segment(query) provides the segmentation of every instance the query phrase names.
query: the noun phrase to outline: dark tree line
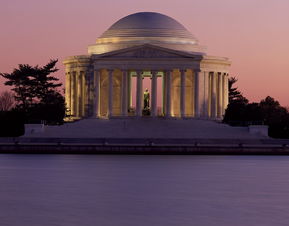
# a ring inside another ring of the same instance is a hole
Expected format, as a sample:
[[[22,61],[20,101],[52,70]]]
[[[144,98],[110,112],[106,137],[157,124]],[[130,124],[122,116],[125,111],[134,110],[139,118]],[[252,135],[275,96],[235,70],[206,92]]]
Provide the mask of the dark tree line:
[[[229,104],[226,110],[223,121],[231,125],[236,126],[246,126],[254,124],[267,125],[269,126],[269,136],[276,138],[289,138],[289,115],[288,110],[280,105],[278,101],[273,98],[269,96],[262,100],[258,103],[249,103],[248,99],[244,97],[237,87],[233,87],[238,80],[235,78],[229,78]]]
[[[14,112],[13,115],[17,114],[22,116],[24,123],[38,123],[43,121],[47,124],[62,124],[65,116],[65,101],[63,95],[59,92],[58,88],[62,85],[56,77],[51,75],[59,70],[55,67],[58,60],[51,60],[47,64],[42,67],[38,66],[31,66],[27,64],[21,64],[10,73],[0,73],[0,76],[6,79],[4,85],[11,86],[11,90],[15,101],[15,105],[11,112]],[[2,113],[1,123],[5,125],[4,115],[10,119],[14,117],[8,117],[9,113]]]

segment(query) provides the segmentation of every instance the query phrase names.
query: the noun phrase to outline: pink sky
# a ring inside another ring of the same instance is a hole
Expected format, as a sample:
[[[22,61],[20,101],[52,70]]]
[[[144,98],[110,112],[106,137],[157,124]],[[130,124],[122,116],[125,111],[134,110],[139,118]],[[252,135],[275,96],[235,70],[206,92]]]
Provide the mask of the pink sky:
[[[94,43],[96,38],[117,20],[129,14],[142,11],[150,11],[159,12],[172,17],[181,23],[199,39],[201,45],[207,46],[209,55],[215,55],[228,57],[232,60],[231,75],[239,78],[238,87],[250,101],[259,101],[269,95],[280,101],[282,105],[289,106],[289,0],[283,0],[108,0],[104,1],[96,0],[84,0],[80,1],[68,0],[1,0],[0,11],[0,72],[9,72],[20,63],[34,65],[38,64],[42,65],[48,62],[50,58],[58,58],[60,62],[57,66],[60,70],[56,75],[63,80],[64,76],[62,61],[65,57],[74,55],[87,54],[87,46]],[[4,80],[0,78],[0,89],[4,90]]]

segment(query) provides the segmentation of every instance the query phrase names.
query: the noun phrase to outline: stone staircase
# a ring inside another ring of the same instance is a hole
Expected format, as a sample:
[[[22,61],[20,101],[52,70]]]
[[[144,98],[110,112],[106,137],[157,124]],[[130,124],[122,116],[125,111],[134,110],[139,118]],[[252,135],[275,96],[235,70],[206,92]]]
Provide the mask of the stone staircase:
[[[108,120],[102,119],[85,119],[74,122],[66,123],[61,126],[46,126],[43,133],[26,134],[25,137],[44,137],[67,138],[179,138],[190,139],[194,138],[209,139],[255,139],[266,138],[263,136],[250,134],[247,127],[234,127],[218,122],[208,120],[194,119],[169,119],[159,118],[143,117],[141,118],[122,118]]]

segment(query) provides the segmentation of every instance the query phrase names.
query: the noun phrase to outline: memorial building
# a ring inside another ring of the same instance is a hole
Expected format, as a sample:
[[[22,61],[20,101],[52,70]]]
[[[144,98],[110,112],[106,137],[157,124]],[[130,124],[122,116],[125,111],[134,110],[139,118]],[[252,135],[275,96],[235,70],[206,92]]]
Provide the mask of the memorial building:
[[[87,118],[142,117],[169,117],[185,118],[222,119],[228,102],[228,74],[230,62],[227,58],[207,55],[205,47],[201,46],[196,38],[181,24],[172,18],[162,14],[151,12],[141,12],[126,16],[115,23],[97,39],[95,44],[88,46],[88,55],[72,56],[64,60],[66,77],[65,88],[65,97],[68,110],[71,117],[76,119]],[[145,77],[149,82],[150,90],[144,83]]]

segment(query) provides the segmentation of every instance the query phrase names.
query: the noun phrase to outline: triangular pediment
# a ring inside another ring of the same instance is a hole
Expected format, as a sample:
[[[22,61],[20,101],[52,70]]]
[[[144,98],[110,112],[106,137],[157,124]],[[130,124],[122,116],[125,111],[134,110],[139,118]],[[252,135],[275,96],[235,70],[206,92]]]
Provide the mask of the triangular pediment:
[[[119,50],[106,53],[102,54],[97,57],[101,58],[152,58],[194,58],[196,57],[192,54],[188,53],[174,50],[156,46],[148,44],[144,44],[146,45],[137,46]]]

